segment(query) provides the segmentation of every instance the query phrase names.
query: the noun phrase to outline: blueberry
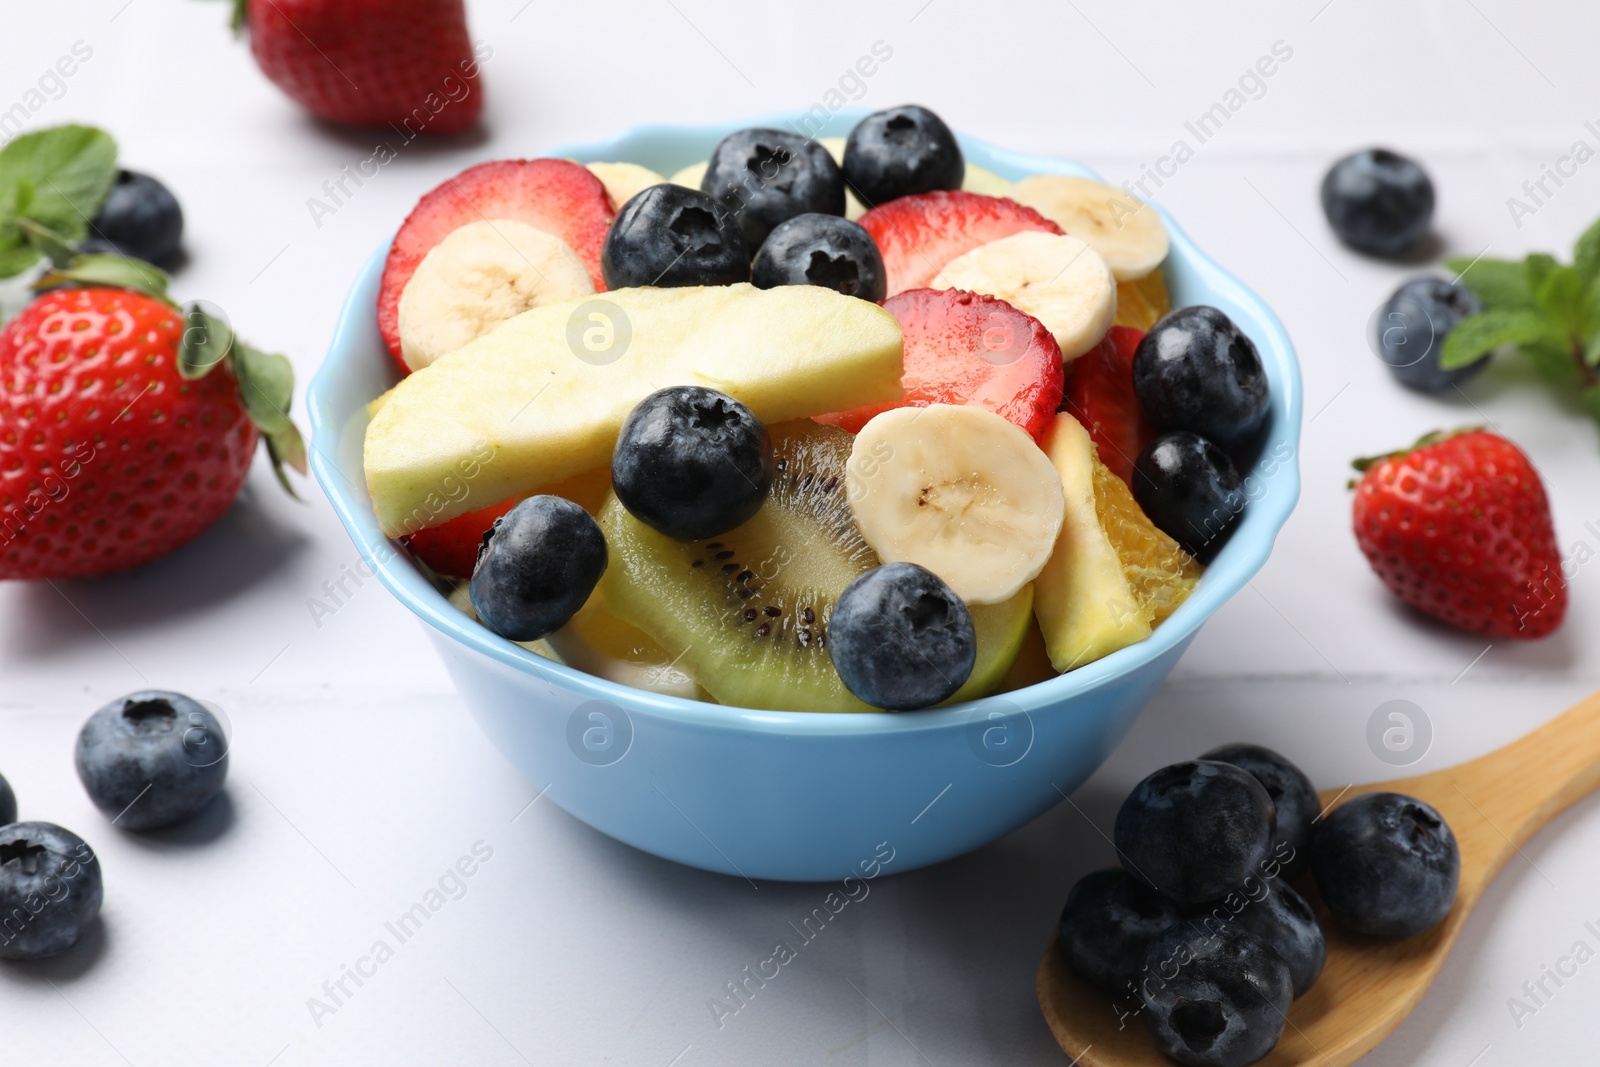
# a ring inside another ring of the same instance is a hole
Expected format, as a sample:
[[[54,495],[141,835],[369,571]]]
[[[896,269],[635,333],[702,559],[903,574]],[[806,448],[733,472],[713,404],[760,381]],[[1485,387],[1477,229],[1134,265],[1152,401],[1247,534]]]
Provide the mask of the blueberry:
[[[732,215],[717,202],[699,191],[668,183],[648,187],[628,200],[610,227],[602,247],[601,263],[604,279],[609,289],[647,286],[670,287],[732,284],[749,281],[749,246]]]
[[[76,943],[99,912],[103,893],[101,870],[97,858],[81,837],[48,822],[22,822],[0,827],[0,958],[15,960],[37,959],[62,953]]]
[[[968,607],[946,584],[929,570],[911,563],[890,563],[875,568],[854,579],[843,591],[828,622],[828,651],[844,686],[865,703],[890,710],[907,710],[931,706],[950,698],[967,680],[976,661],[976,634]]]
[[[1059,920],[1056,940],[1065,961],[1082,977],[1110,996],[1129,992],[1138,977],[1150,942],[1179,920],[1178,906],[1119,869],[1108,869],[1090,873],[1078,881],[1070,891]]]
[[[793,217],[774,228],[756,255],[752,271],[752,283],[764,290],[784,285],[816,285],[876,303],[886,297],[886,275],[882,255],[870,235],[859,224],[838,216],[809,213]]]
[[[844,179],[868,208],[902,196],[938,190],[955,190],[961,188],[965,175],[965,160],[953,132],[934,112],[914,104],[878,111],[862,119],[849,134],[843,157]]]
[[[1133,366],[1134,388],[1144,412],[1158,430],[1186,430],[1207,438],[1229,452],[1256,437],[1270,411],[1270,388],[1255,344],[1221,311],[1211,306],[1199,305],[1174,310],[1157,322],[1137,345]]]
[[[1274,859],[1280,865],[1277,873],[1268,868],[1267,877],[1289,882],[1298,878],[1310,862],[1310,844],[1313,824],[1321,810],[1321,802],[1312,782],[1298,767],[1280,754],[1263,746],[1237,743],[1214,748],[1202,755],[1200,759],[1231,764],[1245,770],[1260,782],[1274,802],[1276,814],[1273,833]]]
[[[1374,148],[1351,154],[1332,165],[1321,185],[1321,202],[1330,225],[1343,242],[1360,251],[1384,256],[1401,254],[1417,242],[1428,230],[1435,204],[1434,188],[1427,174],[1415,161],[1386,149]]]
[[[1416,798],[1394,793],[1369,793],[1340,805],[1317,827],[1312,840],[1312,871],[1325,904],[1337,919],[1355,932],[1374,936],[1400,938],[1422,933],[1442,921],[1454,905],[1460,872],[1459,850],[1451,829],[1435,809]]]
[[[558,496],[542,495],[526,498],[494,522],[483,538],[470,583],[470,601],[480,621],[490,630],[511,640],[522,642],[538,640],[565,625],[584,604],[607,567],[607,544],[597,522],[581,506]]]
[[[207,708],[185,695],[168,691],[146,690],[120,697],[96,711],[80,730],[75,751],[76,772],[97,807],[124,830],[153,830],[185,820],[201,810],[223,787],[228,767],[228,742],[220,723]]]
[[[721,392],[698,386],[675,386],[655,392],[636,405],[622,427],[612,457],[613,488],[619,500],[635,518],[672,537],[691,541],[721,535],[753,517],[767,496],[774,473],[774,456],[770,437],[762,421],[745,405]]]
[[[1223,546],[1247,503],[1242,479],[1229,456],[1210,441],[1195,434],[1181,431],[1163,434],[1145,448],[1135,460],[1132,488],[1136,501],[1153,523],[1203,563],[1209,563]]]
[[[18,807],[16,798],[12,788],[4,777],[0,775],[0,827],[17,821]]]
[[[1326,939],[1311,907],[1305,898],[1283,880],[1257,879],[1244,890],[1190,913],[1185,919],[1213,931],[1234,922],[1275,951],[1289,967],[1294,997],[1298,998],[1308,991],[1320,975],[1326,959]]]
[[[777,225],[800,214],[813,213],[844,216],[846,203],[844,176],[828,151],[816,141],[798,134],[776,129],[754,128],[737,131],[724,138],[714,149],[701,183],[701,190],[724,205],[734,215],[750,249],[758,248]]]
[[[179,203],[167,187],[152,176],[123,169],[90,226],[89,237],[105,243],[98,246],[160,266],[169,266],[180,249],[184,220]]]
[[[1136,785],[1118,812],[1114,832],[1115,845],[1130,873],[1153,888],[1180,903],[1197,904],[1217,899],[1242,886],[1247,878],[1259,876],[1271,857],[1274,809],[1272,800],[1256,778],[1234,765],[1208,761],[1186,761],[1160,769]]]
[[[1438,393],[1477,374],[1488,365],[1490,353],[1461,368],[1443,370],[1439,363],[1446,337],[1462,319],[1484,310],[1481,301],[1470,289],[1438,278],[1426,277],[1411,280],[1399,287],[1384,305],[1375,328],[1375,343],[1378,353],[1398,380],[1409,387],[1428,393]]]
[[[1214,931],[1183,922],[1153,940],[1146,953],[1147,976],[1139,986],[1147,1025],[1164,1055],[1191,1067],[1245,1067],[1265,1057],[1280,1040],[1292,998],[1290,968],[1276,952],[1240,926],[1231,924]]]

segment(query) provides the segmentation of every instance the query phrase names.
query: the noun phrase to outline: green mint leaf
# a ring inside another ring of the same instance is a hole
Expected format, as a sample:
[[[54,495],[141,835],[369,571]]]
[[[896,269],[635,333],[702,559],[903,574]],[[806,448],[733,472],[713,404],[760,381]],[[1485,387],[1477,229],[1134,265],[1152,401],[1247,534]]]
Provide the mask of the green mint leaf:
[[[1592,283],[1600,274],[1600,220],[1593,224],[1579,237],[1574,246],[1574,267],[1583,277],[1586,283]]]
[[[1458,280],[1473,292],[1489,310],[1509,310],[1534,308],[1535,301],[1525,265],[1519,262],[1481,259],[1475,261],[1463,259],[1449,259],[1444,265],[1458,276]]]
[[[1596,332],[1585,344],[1584,353],[1584,359],[1586,364],[1591,367],[1600,365],[1600,332]]]
[[[1570,347],[1550,340],[1519,344],[1519,352],[1534,368],[1536,372],[1549,383],[1563,390],[1569,390],[1577,385],[1578,373]]]
[[[1600,423],[1600,384],[1585,387],[1580,394],[1580,402],[1586,413],[1596,421]]]
[[[1555,328],[1569,338],[1585,338],[1590,331],[1587,326],[1586,287],[1582,277],[1574,267],[1556,265],[1550,269],[1536,293],[1537,302]]]
[[[1558,265],[1553,256],[1543,253],[1533,253],[1526,256],[1523,264],[1531,291],[1537,294],[1550,272]]]
[[[1546,317],[1538,312],[1517,310],[1513,311],[1488,311],[1468,317],[1456,325],[1446,337],[1440,363],[1442,369],[1453,369],[1468,365],[1502,345],[1551,342],[1559,346],[1563,340]]]
[[[104,286],[132,290],[171,303],[167,296],[168,275],[154,266],[129,257],[105,254],[92,254],[76,256],[66,268],[49,271],[41,277],[34,287],[40,289],[60,285]]]
[[[256,426],[269,436],[280,433],[292,425],[288,416],[293,394],[293,369],[287,358],[280,354],[263,352],[237,340],[233,347],[232,365],[246,409]]]
[[[7,242],[0,241],[0,279],[7,279],[23,273],[36,264],[40,259],[38,251],[24,241],[14,241]]]
[[[19,136],[0,149],[0,189],[26,182],[32,187],[31,199],[24,208],[28,216],[75,241],[86,238],[90,221],[99,210],[117,177],[117,146],[108,133],[91,127],[68,124]]]
[[[225,359],[234,348],[235,338],[227,322],[210,314],[198,305],[190,305],[185,311],[185,330],[180,342],[176,366],[183,378],[192,380],[202,378]]]
[[[49,260],[54,268],[59,269],[66,268],[78,254],[75,244],[63,235],[27,217],[22,217],[17,220],[19,229],[30,246]]]

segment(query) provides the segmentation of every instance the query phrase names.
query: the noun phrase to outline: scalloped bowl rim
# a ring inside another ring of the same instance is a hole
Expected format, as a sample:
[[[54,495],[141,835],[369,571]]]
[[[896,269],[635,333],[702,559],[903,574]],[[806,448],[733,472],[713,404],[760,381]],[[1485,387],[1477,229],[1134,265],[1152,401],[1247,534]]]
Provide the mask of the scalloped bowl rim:
[[[333,400],[336,376],[350,363],[367,357],[358,338],[375,313],[371,303],[357,299],[364,283],[381,273],[390,242],[385,242],[365,263],[343,305],[327,357],[306,390],[312,432],[311,465],[315,476],[366,563],[390,592],[425,622],[464,645],[531,678],[626,708],[631,715],[662,715],[682,723],[768,735],[846,736],[940,729],[967,724],[976,709],[1029,712],[1058,705],[1149,664],[1187,638],[1261,569],[1299,497],[1298,447],[1302,404],[1301,380],[1291,340],[1271,308],[1240,281],[1201,252],[1161,206],[1154,203],[1169,231],[1172,249],[1164,270],[1179,259],[1256,316],[1265,336],[1252,335],[1273,382],[1273,415],[1261,446],[1263,455],[1287,442],[1291,452],[1272,475],[1273,491],[1250,503],[1239,526],[1188,599],[1147,638],[1082,667],[1028,687],[950,707],[910,712],[803,712],[741,708],[656,693],[613,682],[542,657],[490,632],[454,607],[379,529],[364,489],[351,493],[331,449],[346,428]],[[686,145],[711,143],[733,130],[759,124],[795,123],[802,112],[786,112],[739,122],[691,125],[646,124],[630,127],[605,140],[556,147],[545,155],[585,162],[625,160],[639,141],[675,141]],[[1012,179],[1033,173],[1099,174],[1081,165],[1006,149],[957,134],[968,160]],[[834,115],[830,125],[852,122],[864,111],[847,109]],[[684,165],[705,157],[687,150]]]

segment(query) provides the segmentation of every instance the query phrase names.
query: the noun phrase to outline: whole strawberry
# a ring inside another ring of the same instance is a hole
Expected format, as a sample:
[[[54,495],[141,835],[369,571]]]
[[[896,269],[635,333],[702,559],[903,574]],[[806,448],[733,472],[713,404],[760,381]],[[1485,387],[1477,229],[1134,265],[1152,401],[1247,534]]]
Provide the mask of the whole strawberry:
[[[248,21],[251,50],[261,71],[286,94],[319,117],[337,123],[365,126],[392,126],[408,140],[420,133],[450,134],[475,125],[483,107],[478,60],[468,34],[463,0],[236,0],[235,25]]]
[[[170,303],[142,293],[112,288],[67,288],[42,294],[0,332],[0,578],[59,579],[88,577],[139,565],[164,555],[200,534],[227,510],[246,479],[259,429],[240,390],[236,352],[185,375],[179,364],[187,320]],[[299,436],[284,437],[287,415],[279,411],[263,427],[274,448],[298,465]],[[282,375],[274,357],[251,352],[259,377],[254,402],[283,389],[265,378]]]
[[[1497,638],[1537,639],[1554,631],[1563,620],[1568,598],[1549,503],[1540,478],[1525,455],[1511,442],[1495,434],[1476,429],[1424,437],[1410,450],[1355,463],[1364,475],[1355,486],[1353,521],[1357,542],[1376,573],[1395,594],[1415,608],[1460,629]]]

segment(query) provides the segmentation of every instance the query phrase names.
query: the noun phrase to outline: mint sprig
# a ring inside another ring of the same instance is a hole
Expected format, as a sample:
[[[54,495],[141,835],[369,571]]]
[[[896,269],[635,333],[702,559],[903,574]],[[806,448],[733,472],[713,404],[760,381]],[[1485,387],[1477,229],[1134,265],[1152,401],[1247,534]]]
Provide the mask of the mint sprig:
[[[117,177],[117,145],[108,133],[90,126],[66,125],[20,135],[0,149],[0,279],[22,273],[37,264],[42,256],[36,241],[31,239],[24,223],[32,223],[72,244],[88,237],[91,221],[101,208]]]
[[[1515,349],[1541,376],[1566,393],[1578,392],[1582,408],[1600,422],[1600,285],[1600,222],[1596,222],[1575,242],[1572,264],[1563,264],[1545,252],[1531,254],[1521,261],[1451,259],[1445,263],[1482,302],[1485,310],[1460,321],[1446,338],[1441,354],[1442,369],[1464,367],[1501,348]]]

